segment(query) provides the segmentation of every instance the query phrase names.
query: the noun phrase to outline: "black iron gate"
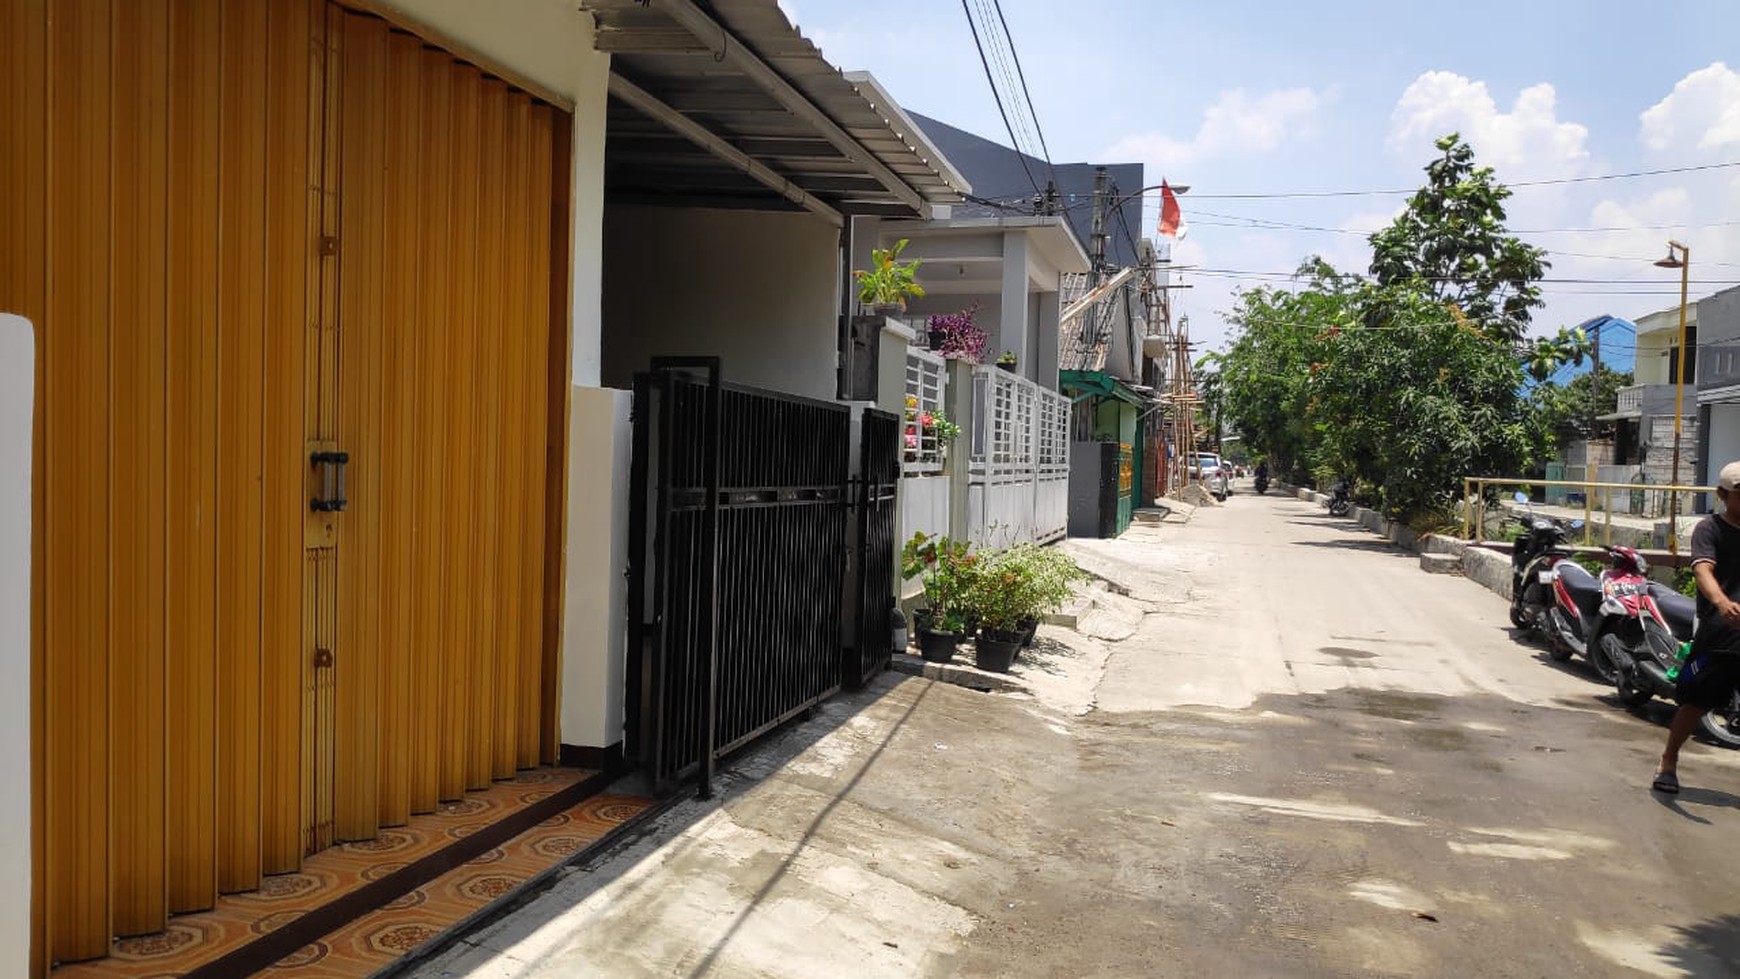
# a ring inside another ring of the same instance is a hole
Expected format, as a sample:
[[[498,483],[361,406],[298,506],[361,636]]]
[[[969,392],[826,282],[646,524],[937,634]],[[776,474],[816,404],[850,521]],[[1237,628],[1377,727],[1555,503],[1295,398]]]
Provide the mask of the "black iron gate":
[[[860,464],[855,505],[857,509],[856,624],[853,648],[846,651],[845,680],[848,686],[860,687],[889,664],[891,644],[897,520],[896,493],[900,476],[900,419],[897,415],[868,408],[862,412],[860,432]]]
[[[817,704],[842,686],[841,619],[846,558],[851,417],[847,406],[720,383],[716,358],[654,360],[653,371],[636,376],[629,590],[629,688],[627,750],[661,788],[698,773],[706,794],[717,758]]]

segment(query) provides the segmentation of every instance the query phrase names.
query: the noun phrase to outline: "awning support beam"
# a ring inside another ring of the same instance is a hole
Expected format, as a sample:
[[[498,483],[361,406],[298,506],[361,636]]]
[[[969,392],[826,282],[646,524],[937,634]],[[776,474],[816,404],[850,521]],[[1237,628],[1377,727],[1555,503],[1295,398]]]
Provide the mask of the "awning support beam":
[[[688,139],[709,152],[736,166],[749,176],[773,190],[785,199],[821,217],[835,228],[844,227],[844,218],[840,212],[732,145],[649,93],[613,72],[609,80],[609,93]]]
[[[862,145],[721,24],[690,0],[662,0],[658,8],[710,47],[720,44],[714,55],[742,70],[786,109],[812,125],[843,154],[875,176],[889,192],[922,216],[926,216],[923,198],[913,187],[879,160]]]

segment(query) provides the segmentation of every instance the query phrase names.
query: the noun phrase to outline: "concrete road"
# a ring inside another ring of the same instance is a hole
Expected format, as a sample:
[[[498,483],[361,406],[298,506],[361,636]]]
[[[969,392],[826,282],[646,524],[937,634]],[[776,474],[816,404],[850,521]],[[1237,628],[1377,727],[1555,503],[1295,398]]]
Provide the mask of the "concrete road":
[[[1740,755],[1694,744],[1682,759],[1683,795],[1670,803],[1646,791],[1666,709],[1629,713],[1606,703],[1602,687],[1510,636],[1501,600],[1467,580],[1420,573],[1415,560],[1312,505],[1246,491],[1178,526],[1133,531],[1120,541],[1078,544],[1087,561],[1130,587],[1154,611],[1092,666],[1092,710],[891,677],[865,693],[832,701],[819,716],[739,764],[719,801],[678,805],[643,839],[581,872],[419,971],[423,977],[758,976],[1740,976]],[[1062,654],[1037,657],[1044,672],[1080,673],[1084,661]]]

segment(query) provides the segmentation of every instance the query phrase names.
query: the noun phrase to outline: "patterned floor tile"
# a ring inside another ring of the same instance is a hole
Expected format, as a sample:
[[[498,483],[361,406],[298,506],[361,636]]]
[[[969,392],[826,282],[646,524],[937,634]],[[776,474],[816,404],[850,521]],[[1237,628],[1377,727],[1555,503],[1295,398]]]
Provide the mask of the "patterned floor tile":
[[[257,891],[222,896],[211,911],[174,917],[165,932],[115,940],[110,957],[62,966],[52,971],[52,979],[171,979],[222,956],[328,902],[407,865],[594,774],[583,769],[546,768],[527,771],[430,813],[414,817],[407,826],[384,829],[375,840],[337,845],[309,858],[299,872],[266,877]],[[347,927],[275,964],[267,974],[305,979],[363,976],[490,902],[489,893],[526,879],[562,859],[554,855],[570,844],[547,842],[558,837],[595,840],[645,807],[649,800],[626,796],[596,796],[550,819],[517,838],[359,920],[379,924],[361,947]],[[458,892],[467,881],[471,892]],[[372,961],[366,972],[356,969]]]

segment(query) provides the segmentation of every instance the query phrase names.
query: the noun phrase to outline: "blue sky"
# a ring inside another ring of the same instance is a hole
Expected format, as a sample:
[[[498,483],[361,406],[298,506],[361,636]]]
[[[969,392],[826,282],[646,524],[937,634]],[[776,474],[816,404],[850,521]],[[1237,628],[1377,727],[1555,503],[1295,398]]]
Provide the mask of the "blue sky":
[[[1306,199],[1228,200],[1210,194],[1415,188],[1437,135],[1459,129],[1504,181],[1579,177],[1740,160],[1740,0],[1683,0],[1668,4],[1523,0],[1434,4],[1402,2],[1229,2],[1184,5],[1153,0],[1002,0],[1053,161],[1142,162],[1152,184],[1163,178],[1193,188],[1182,201],[1191,234],[1173,250],[1177,263],[1258,276],[1203,272],[1188,275],[1178,308],[1189,314],[1199,350],[1219,347],[1228,331],[1221,318],[1239,286],[1258,284],[1317,252],[1343,268],[1362,271],[1370,253],[1360,234],[1386,223],[1405,200],[1401,195]],[[1685,174],[1517,189],[1509,225],[1552,253],[1550,278],[1582,281],[1547,284],[1548,305],[1536,318],[1542,332],[1605,312],[1630,318],[1677,303],[1678,276],[1650,265],[1673,236],[1693,248],[1693,299],[1740,281],[1740,167]],[[841,68],[871,70],[904,106],[1007,143],[961,4],[947,0],[780,0],[792,20]],[[1252,227],[1252,221],[1337,229],[1320,231]]]

